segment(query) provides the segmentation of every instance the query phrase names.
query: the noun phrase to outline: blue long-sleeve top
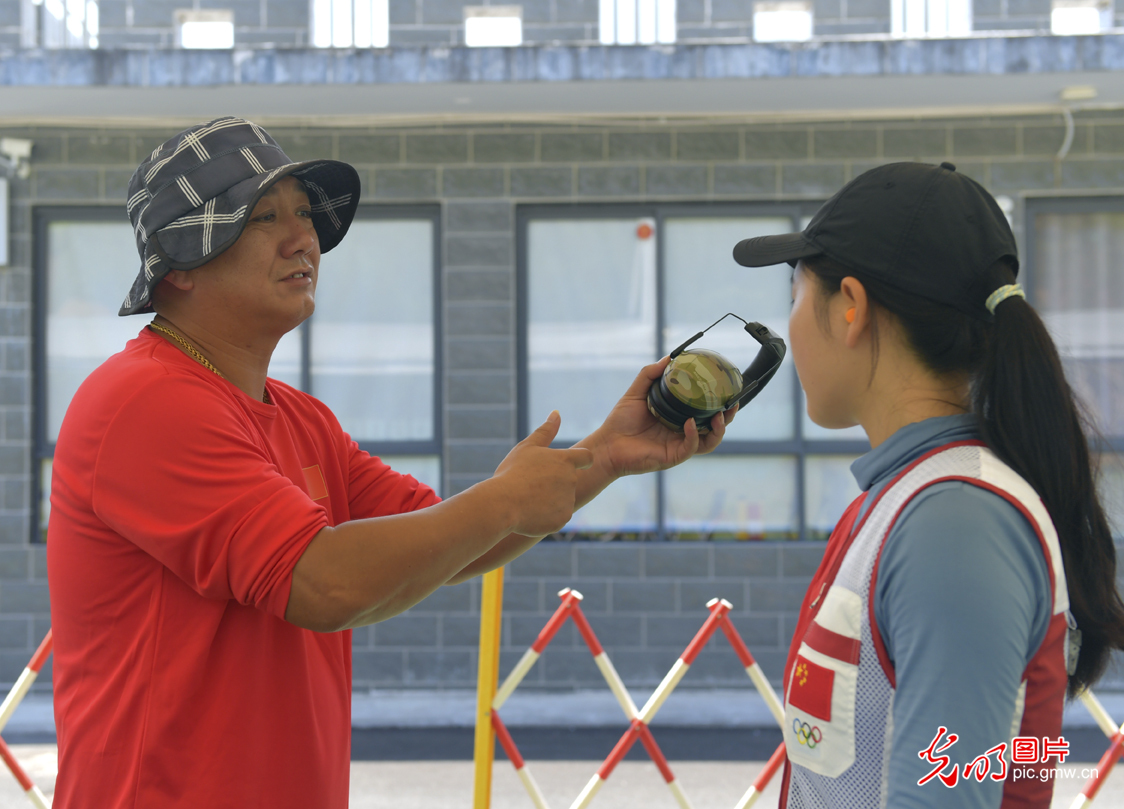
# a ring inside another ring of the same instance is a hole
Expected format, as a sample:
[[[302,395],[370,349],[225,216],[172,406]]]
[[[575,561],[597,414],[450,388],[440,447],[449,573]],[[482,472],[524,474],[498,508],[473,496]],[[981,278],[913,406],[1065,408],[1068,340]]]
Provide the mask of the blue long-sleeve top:
[[[943,753],[962,766],[1010,737],[1014,707],[1023,672],[1045,636],[1053,608],[1047,566],[1037,535],[1021,512],[997,494],[964,482],[938,483],[924,490],[904,509],[884,544],[874,596],[876,621],[896,675],[887,805],[896,809],[993,809],[1000,806],[1003,784],[986,777],[983,783],[961,781],[947,789],[936,777],[920,788],[916,783],[934,767],[917,754],[927,748],[941,725],[960,739]],[[850,467],[861,489],[867,492],[866,508],[902,468],[930,450],[951,442],[979,438],[973,415],[931,418],[905,427]]]

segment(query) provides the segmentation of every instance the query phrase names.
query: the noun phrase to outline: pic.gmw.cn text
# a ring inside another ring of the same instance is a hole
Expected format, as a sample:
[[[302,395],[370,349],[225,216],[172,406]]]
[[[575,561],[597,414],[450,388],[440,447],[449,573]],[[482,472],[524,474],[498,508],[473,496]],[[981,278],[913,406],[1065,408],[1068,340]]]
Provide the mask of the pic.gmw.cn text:
[[[934,766],[932,770],[916,782],[920,787],[936,779],[948,788],[955,787],[960,779],[981,782],[988,777],[995,781],[1028,779],[1046,781],[1052,778],[1091,778],[1098,772],[1093,768],[1061,767],[1034,767],[1029,765],[1050,763],[1055,757],[1058,764],[1064,763],[1069,754],[1069,744],[1063,736],[1053,740],[1048,737],[1015,737],[1010,743],[1004,742],[996,745],[979,755],[969,763],[958,765],[951,763],[951,756],[942,754],[956,744],[960,738],[954,733],[946,735],[948,728],[940,726],[926,750],[919,751],[918,756]],[[1005,758],[1010,747],[1010,759]]]

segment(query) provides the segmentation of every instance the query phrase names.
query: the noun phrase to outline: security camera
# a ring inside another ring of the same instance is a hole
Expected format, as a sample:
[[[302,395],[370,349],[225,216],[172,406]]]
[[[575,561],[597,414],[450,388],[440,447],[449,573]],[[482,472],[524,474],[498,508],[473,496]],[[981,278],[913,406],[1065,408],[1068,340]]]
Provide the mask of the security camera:
[[[0,152],[14,161],[25,160],[29,160],[31,155],[33,145],[33,141],[25,139],[15,138],[0,138]]]
[[[0,155],[7,159],[18,177],[25,179],[30,175],[30,159],[34,143],[32,140],[17,138],[0,138]]]

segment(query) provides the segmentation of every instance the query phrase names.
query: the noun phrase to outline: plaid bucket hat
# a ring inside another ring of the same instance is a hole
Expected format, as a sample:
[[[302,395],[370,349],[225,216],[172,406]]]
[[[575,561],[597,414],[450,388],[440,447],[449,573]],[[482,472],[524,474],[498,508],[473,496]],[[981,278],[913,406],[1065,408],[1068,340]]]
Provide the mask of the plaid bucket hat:
[[[270,186],[285,176],[294,176],[303,183],[312,204],[312,219],[323,254],[340,243],[352,222],[360,196],[360,180],[355,168],[343,162],[331,160],[295,162],[288,158],[276,141],[257,124],[240,118],[225,117],[186,129],[158,147],[136,170],[129,185],[126,205],[141,259],[141,269],[118,313],[123,316],[151,311],[151,292],[170,270],[193,270],[228,249],[240,236],[255,205]]]

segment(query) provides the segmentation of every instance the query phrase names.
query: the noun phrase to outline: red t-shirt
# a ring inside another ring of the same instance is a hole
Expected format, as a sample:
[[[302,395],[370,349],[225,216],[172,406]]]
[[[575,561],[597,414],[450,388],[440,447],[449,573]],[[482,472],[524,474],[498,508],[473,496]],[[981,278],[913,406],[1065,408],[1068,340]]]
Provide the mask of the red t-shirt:
[[[54,637],[54,699],[59,748],[55,809],[117,809],[141,807],[347,807],[350,747],[351,631],[321,635],[284,621],[294,566],[319,530],[353,519],[409,512],[438,502],[434,491],[361,451],[322,403],[273,379],[267,385],[273,406],[254,400],[147,329],[85,380],[64,417],[54,459],[47,555]]]

